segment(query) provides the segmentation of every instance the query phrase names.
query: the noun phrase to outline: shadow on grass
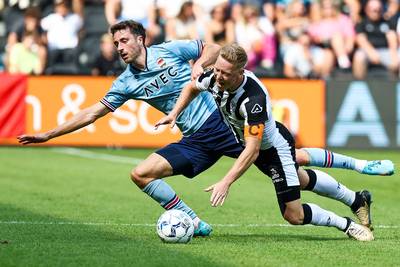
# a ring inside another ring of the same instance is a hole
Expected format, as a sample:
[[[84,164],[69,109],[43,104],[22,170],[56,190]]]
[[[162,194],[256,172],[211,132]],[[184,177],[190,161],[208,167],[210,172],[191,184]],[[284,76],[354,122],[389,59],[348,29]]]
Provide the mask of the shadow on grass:
[[[210,261],[207,256],[199,253],[199,245],[198,241],[186,245],[176,244],[164,244],[158,238],[153,227],[136,227],[122,226],[69,224],[69,221],[59,218],[37,214],[5,204],[0,204],[0,240],[6,241],[0,247],[0,266],[227,266],[226,264]]]
[[[322,236],[317,234],[313,235],[314,234],[295,234],[281,233],[273,234],[268,233],[264,234],[226,234],[220,235],[225,241],[238,243],[259,242],[292,242],[297,241],[301,242],[306,241],[335,241],[346,240],[349,238],[344,235],[341,237]]]

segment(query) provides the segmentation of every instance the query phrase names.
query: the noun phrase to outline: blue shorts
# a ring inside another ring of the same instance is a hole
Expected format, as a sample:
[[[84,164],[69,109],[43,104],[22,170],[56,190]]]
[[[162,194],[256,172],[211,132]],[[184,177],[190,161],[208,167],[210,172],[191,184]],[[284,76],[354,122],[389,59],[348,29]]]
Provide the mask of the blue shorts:
[[[171,165],[173,169],[173,175],[183,175],[190,178],[194,177],[210,167],[222,156],[226,156],[236,158],[239,156],[243,149],[242,145],[237,141],[232,131],[223,120],[219,110],[215,110],[198,131],[190,136],[184,137],[178,142],[170,144],[155,152],[165,158]]]

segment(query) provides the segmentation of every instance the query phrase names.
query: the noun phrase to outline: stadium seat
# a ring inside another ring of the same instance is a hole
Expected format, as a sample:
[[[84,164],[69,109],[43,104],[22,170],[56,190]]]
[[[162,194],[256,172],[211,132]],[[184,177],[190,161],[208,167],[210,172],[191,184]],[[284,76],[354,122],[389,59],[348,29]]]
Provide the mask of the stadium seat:
[[[5,24],[6,28],[6,34],[8,34],[11,30],[15,28],[15,26],[23,21],[23,13],[22,11],[15,8],[10,7],[6,7],[3,11],[3,13],[2,18]]]
[[[6,27],[5,23],[2,21],[0,21],[0,53],[5,51],[5,47],[7,42]]]
[[[71,75],[75,75],[79,74],[78,64],[78,60],[77,49],[64,49],[62,50],[48,51],[48,66],[45,70],[45,74],[50,74]]]
[[[3,19],[1,17],[0,26],[0,72],[4,70],[4,64],[5,50],[7,42],[6,27],[5,23],[1,20]]]
[[[104,6],[98,5],[88,5],[90,6],[85,6],[84,15],[84,27],[85,35],[102,35],[102,34],[107,32],[109,27],[105,17]]]
[[[367,77],[371,78],[376,78],[391,79],[391,78],[398,79],[390,71],[383,66],[381,65],[371,65],[368,67],[367,76]]]
[[[105,17],[104,9],[104,5],[94,4],[96,3],[85,6],[84,13],[84,19],[83,36],[80,41],[78,52],[79,66],[79,73],[84,75],[90,74],[90,70],[96,57],[100,52],[100,40],[102,35],[108,31],[108,24]]]
[[[100,53],[100,43],[101,35],[89,35],[84,38],[81,41],[79,45],[79,53],[78,57],[79,61],[79,72],[82,74],[90,74],[90,70],[92,67],[97,55]]]

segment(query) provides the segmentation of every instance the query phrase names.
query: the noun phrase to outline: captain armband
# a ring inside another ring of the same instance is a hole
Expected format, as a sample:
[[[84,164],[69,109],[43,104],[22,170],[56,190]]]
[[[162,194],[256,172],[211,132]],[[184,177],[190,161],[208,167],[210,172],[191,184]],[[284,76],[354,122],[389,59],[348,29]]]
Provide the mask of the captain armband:
[[[259,124],[253,125],[249,125],[245,126],[244,133],[244,137],[255,137],[260,140],[262,139],[263,135],[263,133],[265,125],[261,123]]]

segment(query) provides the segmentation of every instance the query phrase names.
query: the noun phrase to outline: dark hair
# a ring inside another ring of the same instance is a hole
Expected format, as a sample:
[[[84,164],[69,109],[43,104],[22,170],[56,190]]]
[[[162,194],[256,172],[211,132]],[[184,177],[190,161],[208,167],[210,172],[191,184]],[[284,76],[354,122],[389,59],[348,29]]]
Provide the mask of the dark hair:
[[[229,10],[226,5],[222,4],[218,4],[220,5],[217,5],[212,9],[210,13],[211,17],[213,17],[215,15],[216,11],[218,8],[222,8],[223,16],[223,22],[226,22],[230,17]]]
[[[41,14],[39,9],[36,7],[29,7],[25,10],[24,15],[24,17],[31,17],[39,20],[41,18]]]
[[[183,21],[185,19],[192,19],[190,18],[194,19],[194,16],[187,18],[184,17],[186,8],[191,7],[193,7],[193,2],[189,1],[185,1],[187,2],[184,2],[181,6],[180,10],[177,16],[176,17],[181,20]]]
[[[143,44],[145,43],[146,33],[146,32],[142,24],[138,22],[131,20],[124,20],[126,21],[122,21],[111,26],[110,31],[112,35],[116,34],[114,33],[120,30],[126,29],[128,28],[132,34],[140,36],[144,37],[143,38]]]

